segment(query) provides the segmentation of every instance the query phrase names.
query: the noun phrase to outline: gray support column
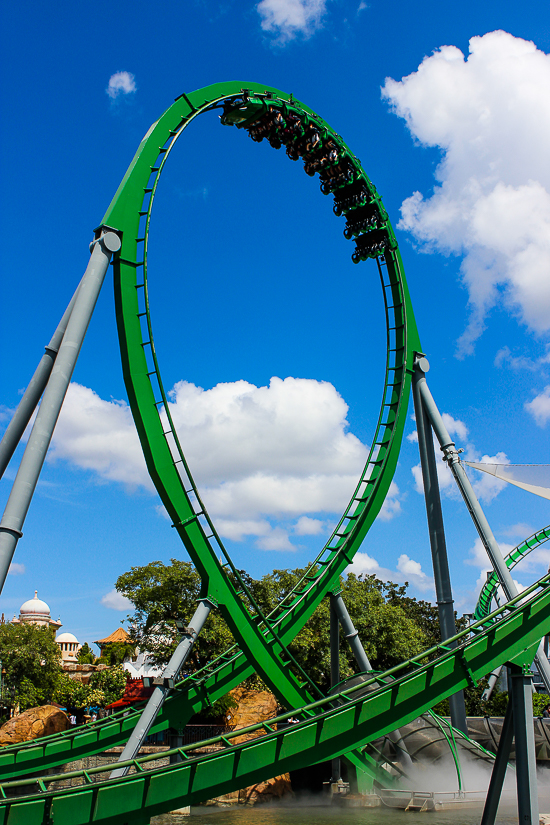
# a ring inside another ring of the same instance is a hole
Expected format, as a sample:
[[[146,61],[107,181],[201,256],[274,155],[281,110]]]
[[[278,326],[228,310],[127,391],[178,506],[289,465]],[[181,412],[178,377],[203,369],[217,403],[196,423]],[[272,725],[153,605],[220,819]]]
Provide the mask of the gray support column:
[[[499,743],[488,789],[482,818],[481,825],[494,825],[500,800],[513,740],[513,705],[510,697],[508,703]]]
[[[51,340],[47,346],[34,374],[30,381],[0,442],[0,478],[1,478],[27,426],[47,384],[73,308],[78,290],[77,288]]]
[[[331,608],[331,616],[334,611],[342,627],[345,637],[349,644],[361,672],[368,672],[372,670],[372,666],[358,637],[358,632],[354,626],[348,612],[345,604],[340,593],[336,594],[330,594]]]
[[[489,700],[491,696],[495,686],[500,676],[502,670],[502,666],[499,666],[489,674],[488,683],[481,697],[481,701],[485,702]]]
[[[536,759],[532,703],[532,675],[522,671],[514,666],[511,670],[511,698],[513,709],[518,810],[519,822],[523,825],[539,825],[538,795],[536,768]]]
[[[74,369],[112,254],[120,249],[120,237],[111,230],[105,232],[94,242],[91,257],[82,281],[34,424],[0,524],[0,593],[3,586],[23,525]]]
[[[212,608],[215,604],[207,598],[201,598],[191,621],[191,625],[184,629],[182,640],[174,652],[161,677],[152,680],[155,688],[130,737],[118,760],[122,762],[134,759],[138,753],[152,726],[169,692],[173,687]],[[118,768],[111,772],[110,779],[123,777],[129,772],[129,766]]]
[[[361,672],[371,672],[372,666],[360,640],[356,629],[347,610],[345,603],[340,593],[330,593],[331,615],[331,623],[333,614],[337,617],[336,621],[340,623],[345,637],[351,648],[352,652]],[[397,749],[399,761],[407,768],[411,769],[413,764],[399,729],[388,733],[388,738],[393,742]]]
[[[423,379],[422,363],[428,361],[424,358],[419,358],[415,364],[415,372],[413,376],[413,395],[427,516],[432,557],[441,636],[443,641],[456,635],[455,618],[444,526],[432,433],[429,419],[426,414],[419,388],[419,381]],[[453,726],[468,735],[465,705],[463,692],[460,691],[449,697],[450,713]],[[451,645],[456,648],[456,642]]]
[[[330,609],[330,662],[331,688],[334,688],[340,681],[339,654],[340,650],[339,629],[339,624],[338,615],[335,608],[335,598],[331,593],[329,597]],[[339,756],[331,760],[331,782],[336,784],[341,778],[341,762]]]
[[[430,369],[426,358],[421,358],[417,363],[417,369],[415,375],[415,390],[419,392],[425,410],[439,442],[444,457],[455,479],[479,535],[502,587],[507,599],[511,600],[519,593],[504,560],[502,554],[479,502],[460,460],[459,453],[449,434],[429,389],[424,374]],[[535,660],[548,693],[550,693],[550,664],[544,653],[542,641]]]

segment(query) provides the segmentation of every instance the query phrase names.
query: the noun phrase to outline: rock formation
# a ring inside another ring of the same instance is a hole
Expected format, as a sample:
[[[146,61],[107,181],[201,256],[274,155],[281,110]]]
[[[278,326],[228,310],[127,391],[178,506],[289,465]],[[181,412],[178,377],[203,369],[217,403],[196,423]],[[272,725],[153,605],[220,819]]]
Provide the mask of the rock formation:
[[[67,730],[70,726],[70,722],[66,714],[58,707],[50,705],[33,708],[15,716],[4,724],[0,729],[0,746],[6,746]]]
[[[277,702],[275,696],[267,691],[249,690],[242,685],[231,691],[232,698],[236,701],[238,706],[229,710],[226,716],[226,723],[238,729],[254,725],[274,717],[277,713]],[[248,787],[227,795],[219,800],[222,804],[227,803],[255,804],[273,801],[292,794],[290,777],[287,773]],[[264,735],[265,731],[261,730],[243,735],[231,740],[236,744]]]

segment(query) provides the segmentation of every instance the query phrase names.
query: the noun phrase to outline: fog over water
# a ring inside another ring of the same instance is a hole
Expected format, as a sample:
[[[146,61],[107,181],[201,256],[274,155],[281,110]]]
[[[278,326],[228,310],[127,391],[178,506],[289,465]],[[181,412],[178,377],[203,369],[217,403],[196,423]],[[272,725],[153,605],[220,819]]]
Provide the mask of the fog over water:
[[[152,825],[182,825],[187,822],[191,825],[328,825],[336,822],[343,825],[398,825],[402,821],[404,825],[410,824],[411,816],[415,822],[415,814],[383,808],[345,809],[324,804],[310,805],[259,806],[255,808],[236,807],[230,809],[210,808],[192,808],[190,816],[168,815],[152,819]],[[433,812],[421,815],[421,823],[426,817],[427,825],[480,825],[482,806],[462,810]],[[496,825],[518,825],[516,804],[507,802],[502,805],[501,815],[497,817]]]

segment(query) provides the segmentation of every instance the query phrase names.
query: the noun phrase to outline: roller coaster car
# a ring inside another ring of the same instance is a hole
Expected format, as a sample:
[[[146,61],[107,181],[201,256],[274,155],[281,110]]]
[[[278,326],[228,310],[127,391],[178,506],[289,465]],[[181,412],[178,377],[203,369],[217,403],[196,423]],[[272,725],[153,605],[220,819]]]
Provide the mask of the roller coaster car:
[[[333,209],[334,213],[338,216],[348,212],[351,209],[357,208],[365,204],[369,201],[371,194],[367,186],[363,180],[358,180],[342,188],[335,193],[335,199]]]
[[[365,260],[383,255],[387,248],[393,249],[397,248],[397,243],[395,239],[391,237],[386,227],[374,229],[358,236],[356,240],[356,248],[352,256],[353,263],[358,263]]]
[[[244,128],[254,120],[260,116],[265,110],[265,106],[262,102],[256,101],[237,102],[233,100],[224,104],[224,111],[220,118],[222,125],[236,125],[240,128]]]
[[[387,220],[387,214],[384,209],[381,211],[379,203],[375,199],[369,203],[351,210],[347,214],[347,222],[343,234],[348,240],[357,235],[370,229],[376,228]]]

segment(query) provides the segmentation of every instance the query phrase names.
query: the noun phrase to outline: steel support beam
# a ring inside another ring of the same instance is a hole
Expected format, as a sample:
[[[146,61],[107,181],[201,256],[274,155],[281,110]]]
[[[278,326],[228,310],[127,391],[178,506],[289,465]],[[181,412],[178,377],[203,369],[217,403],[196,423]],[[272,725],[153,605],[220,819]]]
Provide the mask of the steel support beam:
[[[334,688],[340,681],[339,655],[340,651],[339,626],[339,619],[335,604],[335,597],[331,594],[329,595],[330,607],[330,664],[331,688]],[[331,760],[331,782],[336,784],[341,778],[341,761],[339,756]]]
[[[0,524],[0,593],[2,589],[18,541],[22,534],[22,528],[74,369],[112,254],[120,249],[121,242],[118,235],[106,227],[101,227],[101,234],[92,245],[91,257],[77,294],[68,323],[27,444]]]
[[[119,763],[134,759],[137,755],[167,696],[177,680],[178,676],[190,653],[194,644],[206,621],[214,603],[207,598],[201,598],[191,621],[191,625],[184,629],[183,637],[159,679],[152,680],[155,688],[133,731],[119,758]],[[129,772],[129,765],[111,771],[110,779],[121,778]]]
[[[509,699],[494,764],[488,789],[482,818],[481,825],[494,825],[501,796],[512,745],[514,732],[513,721],[513,705],[511,700]]]
[[[369,672],[373,669],[370,661],[359,638],[358,633],[352,621],[344,601],[340,592],[336,593],[330,593],[331,617],[331,641],[332,639],[332,617],[336,615],[336,624],[340,623],[345,637],[351,648],[352,652],[361,672]],[[386,735],[392,741],[398,751],[399,761],[407,768],[412,768],[413,763],[399,730],[395,730]]]
[[[66,310],[37,367],[0,442],[0,478],[2,477],[21,439],[47,384],[73,308],[78,290],[77,288]]]
[[[422,366],[423,362],[427,362],[425,358],[419,358],[415,363],[415,372],[413,376],[413,395],[426,508],[433,565],[436,594],[442,641],[456,636],[456,626],[443,518],[432,432],[432,428],[424,407],[419,385],[421,380],[425,381]],[[453,726],[468,735],[465,705],[463,692],[460,691],[449,697],[450,715]],[[451,645],[456,646],[456,642]]]
[[[497,682],[500,676],[502,669],[502,665],[493,670],[488,678],[488,683],[481,697],[482,702],[487,702],[490,698]]]
[[[425,375],[429,368],[427,358],[417,358],[414,380],[414,391],[420,395],[423,407],[432,426],[443,453],[443,457],[450,469],[462,495],[475,526],[499,580],[507,599],[510,600],[517,596],[518,592],[495,538],[462,464],[455,444],[452,440],[426,382]],[[541,641],[535,660],[548,693],[550,693],[550,664],[544,653],[544,647]]]
[[[538,795],[536,768],[536,759],[532,703],[532,675],[512,666],[510,675],[511,688],[510,693],[513,709],[518,812],[519,822],[523,825],[539,825]]]
[[[340,593],[334,594],[330,593],[331,615],[335,614],[343,630],[345,638],[349,644],[361,672],[368,672],[372,670],[372,666],[363,647],[358,636],[358,632],[355,627],[347,610],[346,606]]]

